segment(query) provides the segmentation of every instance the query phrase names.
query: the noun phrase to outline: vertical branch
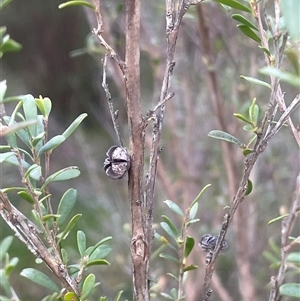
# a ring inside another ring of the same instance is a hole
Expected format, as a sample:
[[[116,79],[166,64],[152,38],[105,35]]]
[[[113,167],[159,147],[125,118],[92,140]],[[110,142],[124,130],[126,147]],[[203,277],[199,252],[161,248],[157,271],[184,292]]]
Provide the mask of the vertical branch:
[[[131,207],[132,231],[131,250],[133,269],[133,293],[135,301],[149,301],[148,280],[147,281],[149,257],[147,250],[148,245],[146,240],[143,195],[143,179],[144,157],[144,138],[145,134],[144,130],[145,126],[141,112],[140,87],[140,48],[139,44],[140,36],[140,0],[125,0],[126,10],[126,50],[125,61],[126,65],[125,74],[125,82],[127,97],[127,105],[128,121],[130,133],[131,165],[129,173],[129,180],[128,184]]]

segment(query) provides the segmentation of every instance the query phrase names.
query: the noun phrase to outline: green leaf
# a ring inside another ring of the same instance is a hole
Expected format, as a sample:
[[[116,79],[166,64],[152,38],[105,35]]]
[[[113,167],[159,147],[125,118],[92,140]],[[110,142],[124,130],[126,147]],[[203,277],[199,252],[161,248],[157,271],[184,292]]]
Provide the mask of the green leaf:
[[[103,259],[97,259],[89,261],[88,262],[86,265],[87,267],[97,265],[110,265],[110,264],[107,260]]]
[[[83,214],[76,214],[69,222],[66,227],[63,231],[63,232],[58,234],[57,237],[59,238],[58,243],[60,243],[62,239],[63,240],[64,240],[72,229],[78,222],[82,215]]]
[[[182,210],[177,204],[170,200],[167,200],[163,202],[174,212],[182,217],[184,217],[184,214]]]
[[[235,137],[223,131],[217,130],[213,130],[209,132],[208,136],[213,138],[222,140],[233,143],[242,148],[242,143]]]
[[[299,51],[293,48],[289,48],[284,51],[285,54],[292,66],[297,76],[300,76],[300,64],[299,59],[300,59],[299,55]]]
[[[259,85],[264,86],[270,89],[271,89],[271,85],[268,83],[260,80],[256,78],[244,76],[242,74],[240,77],[252,83]]]
[[[66,220],[69,215],[71,212],[75,204],[77,196],[77,190],[72,188],[71,188],[65,192],[60,201],[58,206],[57,213],[57,214],[61,216],[58,218],[57,223],[58,227],[60,228]]]
[[[35,147],[43,138],[44,140],[45,135],[45,132],[41,132],[41,133],[32,139],[32,145]]]
[[[85,279],[83,285],[81,294],[81,298],[79,298],[83,301],[86,299],[93,289],[95,284],[95,275],[93,274],[89,274]]]
[[[73,292],[67,292],[64,296],[64,301],[80,301],[80,300],[77,295]]]
[[[233,13],[232,18],[240,22],[246,26],[253,29],[257,31],[259,31],[259,30],[254,24],[249,21],[243,16],[239,14],[234,14]]]
[[[285,1],[280,1],[281,7],[281,11],[283,16],[290,36],[297,42],[300,40],[300,20],[299,16],[300,8],[300,4],[299,0],[283,0]]]
[[[291,262],[295,264],[299,267],[300,265],[300,253],[298,252],[290,252],[292,253],[288,254],[287,259],[288,262]]]
[[[21,50],[22,49],[22,45],[14,40],[10,38],[1,45],[0,44],[0,48],[1,54],[2,54],[8,52],[17,52]],[[9,35],[5,35],[8,37],[9,37]],[[0,55],[0,56],[1,57],[3,55]]]
[[[273,76],[279,79],[284,82],[296,87],[300,87],[300,77],[292,73],[284,71],[282,71],[274,67],[265,67],[261,69],[260,68],[260,73],[268,75]]]
[[[27,121],[32,120],[37,120],[37,115],[38,117],[37,110],[37,109],[34,97],[32,95],[28,94],[23,96],[23,108],[25,116],[25,118]],[[31,137],[35,137],[37,134],[36,129],[36,125],[32,125],[28,127]]]
[[[217,2],[228,6],[236,9],[250,13],[252,13],[252,10],[247,6],[243,5],[239,2],[234,0],[214,0]]]
[[[10,247],[13,240],[13,236],[8,236],[4,238],[0,243],[0,261],[1,261],[7,252],[9,248]]]
[[[251,125],[251,121],[246,118],[246,117],[241,114],[237,113],[232,114],[239,119]]]
[[[190,206],[192,208],[197,201],[198,203],[198,201],[207,188],[211,186],[211,184],[207,184],[200,192],[193,201]]]
[[[39,151],[39,156],[44,153],[48,151],[51,151],[57,147],[65,141],[67,139],[62,135],[58,135],[52,138],[47,142],[44,145]]]
[[[247,182],[247,189],[245,194],[246,196],[250,194],[253,188],[253,184],[252,184],[251,180],[248,179]]]
[[[60,290],[58,286],[45,274],[35,269],[31,268],[26,268],[25,270],[24,268],[20,274],[20,275],[42,286],[52,291],[59,292]]]
[[[300,298],[300,284],[298,283],[287,283],[280,286],[279,290],[282,295],[293,297]]]
[[[169,224],[165,222],[161,222],[160,224],[163,229],[177,242],[178,237],[178,233],[174,232],[173,230],[169,225]]]
[[[172,296],[170,296],[170,295],[163,292],[161,292],[160,295],[167,299],[172,300],[174,300]]]
[[[255,41],[259,43],[261,43],[261,39],[260,38],[253,30],[246,26],[242,24],[237,25],[237,27],[247,36]]]
[[[62,260],[64,265],[67,265],[69,260],[68,256],[68,252],[63,248],[61,248],[61,251],[60,249]]]
[[[1,269],[0,272],[0,284],[1,286],[4,290],[8,297],[9,295],[9,298],[10,296],[9,301],[13,299],[10,299],[12,298],[12,294],[11,287],[8,276],[6,274],[4,269]]]
[[[7,88],[7,82],[6,80],[2,80],[0,83],[0,103],[3,103],[4,98]]]
[[[198,202],[194,203],[192,207],[190,209],[189,217],[189,221],[194,219],[197,213],[198,209]]]
[[[57,181],[63,181],[78,177],[80,174],[80,172],[76,166],[72,166],[62,169],[51,175],[45,180],[45,182],[41,188],[42,191],[49,183]]]
[[[283,215],[282,215],[273,219],[268,222],[268,226],[269,225],[284,218],[288,216],[290,214],[285,214]]]
[[[90,3],[86,1],[76,0],[72,1],[69,1],[61,4],[57,7],[60,9],[71,6],[85,6],[90,8],[96,11],[96,7]]]
[[[37,164],[34,164],[30,166],[26,172],[24,176],[25,176],[26,179],[29,176],[36,181],[39,181],[41,178],[42,177],[41,166]]]
[[[177,300],[178,298],[178,292],[176,288],[172,288],[170,291],[172,296],[174,300]]]
[[[88,114],[84,113],[82,114],[75,119],[70,126],[66,129],[62,135],[63,136],[64,136],[66,140],[77,128],[81,123],[87,116],[87,115]]]
[[[106,237],[98,242],[95,246],[91,247],[90,247],[85,251],[85,255],[87,255],[91,256],[99,247],[100,246],[107,242],[111,240],[112,238],[113,237],[110,236]]]
[[[162,253],[159,255],[159,257],[164,258],[170,261],[175,261],[173,262],[179,263],[179,260],[176,258],[168,254]]]
[[[190,265],[186,267],[185,267],[183,271],[185,272],[194,270],[198,269],[198,266],[194,265]]]
[[[35,101],[37,106],[42,114],[44,118],[48,119],[48,117],[51,111],[52,105],[52,104],[51,100],[47,97],[43,98],[40,95],[40,98],[36,98]]]
[[[1,0],[0,6],[0,10],[1,10],[7,5],[11,2],[13,1],[11,0],[3,0],[2,2]]]
[[[251,153],[253,153],[253,149],[252,149],[247,148],[243,150],[243,155],[246,156]]]
[[[47,214],[42,217],[42,221],[45,222],[51,219],[57,220],[56,219],[60,216],[57,214]]]
[[[113,301],[119,301],[121,296],[123,292],[123,290],[119,291],[116,297]],[[102,301],[101,299],[100,301]],[[105,301],[104,299],[103,301]]]
[[[26,191],[21,191],[17,193],[19,194],[18,195],[29,203],[33,205],[34,203],[34,201],[31,195]]]
[[[257,104],[256,103],[256,98],[254,98],[251,105],[250,104],[249,111],[249,117],[252,125],[256,125],[258,120],[259,108]]]
[[[193,237],[189,236],[187,236],[185,248],[185,258],[187,258],[194,247],[195,243],[195,241]]]
[[[105,258],[106,257],[109,255],[112,249],[110,246],[104,244],[99,246],[91,252],[89,258],[88,262],[89,262]]]
[[[84,232],[82,231],[77,231],[77,244],[79,252],[82,258],[84,255],[84,253],[86,249],[86,236]]]
[[[17,159],[16,155],[14,153],[11,155],[8,154],[9,152],[1,154],[0,155],[0,163],[5,162],[7,162],[14,165],[19,166],[19,161]],[[31,166],[27,163],[27,162],[22,159],[21,160],[22,167],[26,170]]]
[[[169,227],[173,234],[171,236],[177,240],[178,235],[179,237],[178,231],[175,225],[174,224],[167,216],[163,215],[162,216],[162,217],[165,223],[167,223],[167,224]]]

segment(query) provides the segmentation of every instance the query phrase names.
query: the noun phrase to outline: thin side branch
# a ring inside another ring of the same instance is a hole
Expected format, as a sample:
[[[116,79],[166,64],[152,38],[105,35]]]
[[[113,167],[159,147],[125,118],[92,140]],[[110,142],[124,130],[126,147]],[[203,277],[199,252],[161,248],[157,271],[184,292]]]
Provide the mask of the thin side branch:
[[[106,54],[103,60],[103,77],[102,86],[105,92],[106,97],[108,104],[109,109],[115,132],[120,146],[123,146],[123,143],[121,138],[119,129],[118,116],[117,111],[114,110],[113,102],[112,99],[111,94],[108,87],[106,80],[106,74],[107,58],[107,54]]]

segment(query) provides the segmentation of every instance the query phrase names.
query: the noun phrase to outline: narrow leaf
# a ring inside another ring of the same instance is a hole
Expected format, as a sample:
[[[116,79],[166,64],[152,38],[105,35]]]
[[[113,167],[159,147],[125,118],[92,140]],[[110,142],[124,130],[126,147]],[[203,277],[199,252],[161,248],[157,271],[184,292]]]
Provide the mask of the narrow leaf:
[[[76,166],[71,166],[58,171],[50,176],[45,180],[45,182],[41,188],[42,191],[49,183],[57,181],[62,181],[67,180],[78,177],[80,174],[80,172]]]
[[[167,200],[163,202],[173,211],[177,214],[181,216],[182,217],[184,217],[184,214],[182,210],[177,204],[170,200]]]
[[[198,266],[194,265],[190,265],[186,267],[185,267],[183,271],[185,272],[194,270],[198,269]]]
[[[82,231],[78,231],[77,234],[77,244],[79,252],[82,258],[84,255],[84,253],[86,249],[86,236],[84,232]]]
[[[86,299],[93,289],[95,284],[95,275],[93,274],[89,274],[84,281],[82,289],[81,298],[79,298],[83,301],[86,300]]]
[[[268,226],[269,225],[284,218],[288,216],[290,214],[285,214],[283,215],[282,215],[273,219],[268,222]]]
[[[249,7],[244,5],[237,1],[233,0],[214,0],[217,2],[228,6],[236,9],[250,13],[252,13],[252,11]]]
[[[28,202],[33,205],[34,203],[34,201],[31,195],[26,191],[21,191],[17,193],[19,194],[18,195]]]
[[[246,196],[250,194],[253,188],[253,184],[252,184],[251,180],[248,179],[247,182],[247,189],[245,194]]]
[[[44,145],[39,151],[39,155],[40,155],[48,151],[51,151],[57,147],[65,141],[67,139],[62,135],[58,135],[52,138],[47,142]]]
[[[235,137],[225,132],[218,130],[213,130],[209,132],[208,136],[213,138],[222,140],[233,143],[237,145],[241,148],[242,148],[242,143]]]
[[[69,1],[61,4],[57,7],[60,9],[71,6],[85,6],[90,8],[96,11],[96,7],[90,3],[86,1],[76,0],[72,1]]]
[[[171,235],[174,237],[178,238],[177,237],[179,236],[178,231],[175,225],[174,224],[167,216],[163,215],[162,216],[162,217],[164,221],[165,222],[167,223],[174,235],[175,236]]]
[[[239,14],[234,14],[233,13],[232,18],[240,22],[246,26],[253,29],[257,31],[259,31],[259,29],[252,23],[243,16]]]
[[[164,258],[168,260],[173,261],[177,263],[179,263],[179,260],[176,258],[168,254],[162,253],[159,255],[161,258]]]
[[[35,269],[31,268],[26,268],[25,270],[24,268],[20,274],[20,275],[42,286],[47,288],[52,291],[59,292],[60,290],[58,286],[45,274]]]
[[[70,126],[66,129],[62,135],[63,136],[64,136],[66,140],[77,128],[81,123],[87,116],[87,115],[88,114],[84,113],[82,114],[75,119]]]
[[[207,188],[211,186],[211,184],[207,184],[200,192],[193,201],[190,206],[190,207],[194,207],[193,206],[197,201],[198,203],[198,201]]]
[[[101,245],[96,248],[96,249],[91,252],[89,258],[89,262],[92,261],[102,259],[108,256],[110,253],[112,249],[110,246],[106,245]]]
[[[61,227],[66,220],[73,208],[75,204],[77,196],[77,190],[72,188],[71,188],[65,192],[60,201],[58,207],[57,212],[60,216],[57,221],[57,224],[59,228]]]
[[[291,262],[295,264],[299,267],[300,265],[300,253],[298,252],[293,252],[289,254],[288,253],[287,260],[289,262]]]
[[[25,95],[23,99],[23,108],[25,116],[25,118],[27,121],[32,120],[37,120],[37,115],[38,117],[37,110],[37,109],[34,97],[32,95],[28,94],[29,95]],[[31,137],[35,137],[37,134],[36,129],[36,125],[32,125],[28,127]]]
[[[256,78],[244,76],[242,74],[240,77],[252,83],[259,85],[264,86],[270,89],[271,89],[271,85],[268,83],[260,80]]]
[[[274,67],[265,67],[260,70],[261,74],[265,74],[276,77],[282,81],[286,82],[293,86],[298,87],[300,87],[300,77],[294,74],[289,72],[285,72],[278,69]]]
[[[165,222],[161,222],[160,224],[161,226],[167,233],[168,234],[177,242],[178,234],[179,233],[173,232],[173,229]]]
[[[119,291],[116,297],[113,301],[119,301],[122,294],[123,294],[123,290]],[[102,301],[101,299],[100,301]],[[104,299],[103,301],[105,301]]]
[[[110,264],[107,260],[103,259],[95,259],[97,260],[88,261],[88,263],[86,265],[87,267],[97,265],[110,265]]]
[[[246,26],[242,24],[237,25],[237,27],[247,36],[255,41],[259,43],[261,43],[261,39],[260,38],[253,30]]]
[[[194,219],[197,213],[198,209],[198,202],[197,202],[195,203],[194,203],[190,210],[189,217],[189,221]]]
[[[81,217],[83,215],[81,214],[76,214],[69,222],[66,227],[63,231],[63,232],[57,235],[59,238],[59,239],[58,243],[62,242],[60,241],[66,238],[68,234],[77,223]]]
[[[249,120],[244,116],[238,113],[234,113],[233,115],[239,119],[249,124],[251,124],[251,121]]]
[[[0,261],[2,260],[9,248],[10,247],[13,240],[13,236],[8,236],[4,238],[0,243]]]

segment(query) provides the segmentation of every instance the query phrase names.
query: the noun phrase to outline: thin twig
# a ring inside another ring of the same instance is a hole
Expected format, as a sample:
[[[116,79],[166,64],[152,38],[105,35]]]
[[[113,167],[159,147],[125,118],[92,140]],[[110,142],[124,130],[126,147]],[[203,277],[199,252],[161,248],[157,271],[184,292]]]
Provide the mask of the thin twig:
[[[95,28],[91,31],[99,38],[100,44],[104,46],[109,53],[111,58],[114,59],[119,66],[124,76],[126,75],[126,64],[114,50],[105,40],[102,35],[103,29],[103,24],[101,12],[100,7],[100,0],[94,0],[94,4],[96,8],[97,28]]]
[[[292,207],[290,212],[287,218],[282,221],[282,232],[281,230],[282,235],[281,240],[281,260],[280,265],[277,276],[273,276],[271,279],[271,285],[270,292],[269,301],[280,301],[282,297],[279,293],[279,289],[283,282],[287,267],[286,260],[287,262],[287,257],[290,251],[292,246],[299,238],[299,237],[293,241],[289,243],[289,237],[294,227],[297,216],[299,210],[300,202],[300,174],[299,174],[296,181],[296,185]]]
[[[108,105],[115,132],[120,146],[123,146],[123,143],[121,138],[119,129],[118,116],[116,113],[117,111],[114,110],[113,102],[112,99],[111,94],[108,87],[106,80],[106,74],[107,58],[107,54],[106,54],[103,60],[103,77],[102,86],[105,92]]]

